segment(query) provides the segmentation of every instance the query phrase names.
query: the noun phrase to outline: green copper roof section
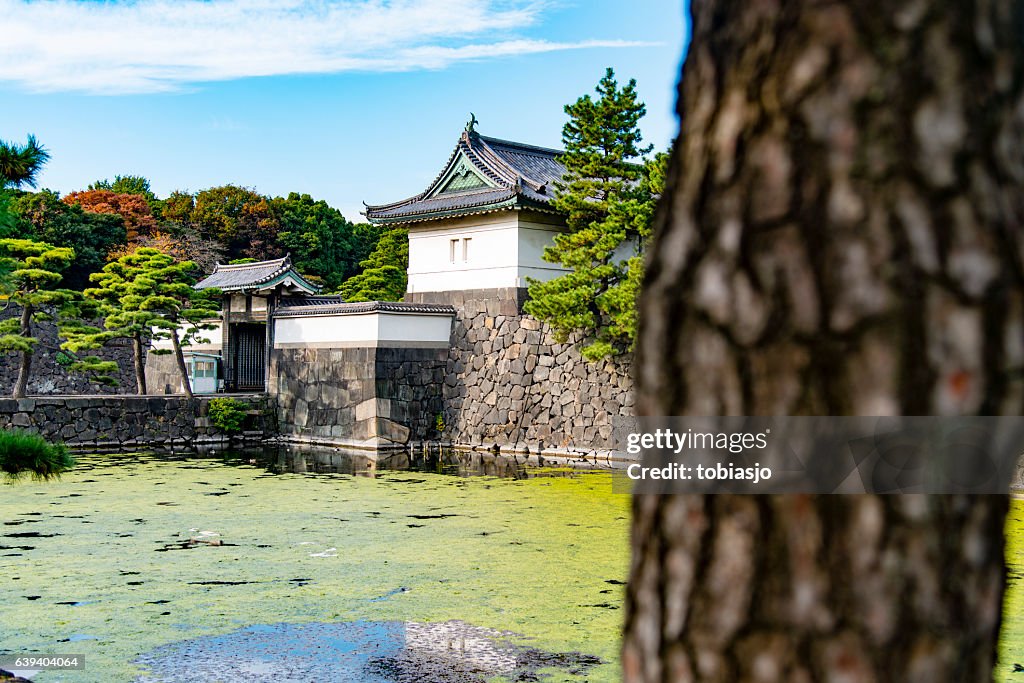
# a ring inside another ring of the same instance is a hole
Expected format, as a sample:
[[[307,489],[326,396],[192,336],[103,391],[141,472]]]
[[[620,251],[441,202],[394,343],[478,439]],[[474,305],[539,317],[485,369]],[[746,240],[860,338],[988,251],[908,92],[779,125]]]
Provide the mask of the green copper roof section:
[[[400,224],[471,215],[504,209],[532,208],[542,211],[558,214],[551,205],[557,182],[565,175],[565,168],[560,161],[561,151],[481,136],[475,129],[475,121],[471,120],[442,170],[425,190],[419,194],[399,201],[377,205],[367,205],[363,215],[373,224]]]

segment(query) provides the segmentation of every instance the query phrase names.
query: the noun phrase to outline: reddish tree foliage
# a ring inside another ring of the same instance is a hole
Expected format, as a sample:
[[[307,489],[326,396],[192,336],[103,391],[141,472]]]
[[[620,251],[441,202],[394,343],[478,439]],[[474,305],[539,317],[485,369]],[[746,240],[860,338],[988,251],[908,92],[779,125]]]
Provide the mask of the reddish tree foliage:
[[[116,193],[109,190],[88,190],[69,193],[62,200],[67,203],[80,205],[84,211],[91,213],[120,215],[124,222],[129,243],[135,243],[140,236],[146,236],[153,232],[157,224],[149,205],[141,195]]]

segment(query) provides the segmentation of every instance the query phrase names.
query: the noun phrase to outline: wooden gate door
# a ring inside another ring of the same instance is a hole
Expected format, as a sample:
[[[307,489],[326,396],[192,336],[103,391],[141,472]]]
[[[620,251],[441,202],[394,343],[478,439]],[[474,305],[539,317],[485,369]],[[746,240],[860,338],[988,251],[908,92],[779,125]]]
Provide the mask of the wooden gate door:
[[[234,348],[233,363],[235,371],[236,389],[240,391],[264,391],[265,387],[266,359],[266,328],[264,324],[245,324],[235,324],[231,336]]]

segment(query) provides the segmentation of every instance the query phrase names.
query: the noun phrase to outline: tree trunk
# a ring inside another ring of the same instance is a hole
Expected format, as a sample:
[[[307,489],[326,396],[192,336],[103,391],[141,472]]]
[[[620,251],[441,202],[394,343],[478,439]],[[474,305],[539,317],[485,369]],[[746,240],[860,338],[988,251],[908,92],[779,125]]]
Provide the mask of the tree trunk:
[[[145,350],[141,333],[137,333],[132,337],[133,347],[133,358],[137,387],[137,394],[144,395],[148,393],[147,391],[145,367]]]
[[[194,398],[182,350],[176,329],[171,332],[171,339],[175,358],[178,369],[182,379],[182,385],[185,395],[189,398]]]
[[[28,383],[31,371],[32,360],[34,349],[29,348],[29,350],[21,351],[19,371],[12,394],[13,398],[22,398],[26,396]],[[24,338],[31,338],[31,325],[33,309],[32,305],[26,303],[23,308],[20,320],[19,334]]]
[[[681,81],[679,110],[683,121],[659,215],[641,306],[637,369],[637,411],[649,415],[887,415],[1020,414],[1024,406],[1024,238],[1024,164],[1020,150],[1024,134],[1024,8],[1013,0],[791,2],[693,0],[693,37]],[[1002,535],[1006,496],[718,496],[638,496],[634,502],[633,547],[623,657],[626,681],[989,681],[995,657],[1004,578]]]

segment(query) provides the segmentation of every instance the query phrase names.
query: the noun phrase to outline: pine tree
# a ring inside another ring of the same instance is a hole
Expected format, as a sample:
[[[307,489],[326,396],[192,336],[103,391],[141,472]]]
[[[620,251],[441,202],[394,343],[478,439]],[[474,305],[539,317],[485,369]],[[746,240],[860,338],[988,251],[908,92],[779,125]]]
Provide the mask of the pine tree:
[[[83,350],[100,348],[114,339],[127,338],[132,341],[134,370],[137,394],[147,394],[145,367],[145,345],[154,328],[159,327],[163,316],[159,311],[150,310],[145,304],[156,294],[157,283],[150,275],[154,266],[174,259],[153,248],[138,248],[107,264],[102,271],[91,275],[89,279],[97,285],[82,292],[85,300],[92,303],[97,314],[104,319],[102,328],[80,326],[66,330],[67,341],[61,346],[65,350],[76,353]],[[100,366],[95,358],[87,357],[72,364],[69,369],[82,372],[100,373],[99,380],[103,382],[116,367]]]
[[[554,245],[546,248],[543,258],[573,271],[547,282],[531,280],[526,312],[552,325],[557,338],[562,341],[578,331],[584,338],[583,356],[593,360],[631,349],[636,329],[636,296],[643,269],[642,248],[650,233],[658,182],[663,181],[664,154],[647,163],[638,163],[653,147],[641,146],[642,136],[637,124],[647,110],[637,97],[635,80],[620,88],[610,67],[596,88],[597,100],[587,94],[564,108],[570,119],[562,129],[566,153],[560,158],[568,172],[556,188],[554,207],[565,214],[569,232],[556,236]]]
[[[190,261],[177,261],[171,256],[155,249],[143,247],[108,264],[102,271],[90,277],[99,286],[85,290],[84,297],[98,304],[104,319],[104,329],[82,329],[76,334],[70,334],[66,348],[73,350],[99,347],[114,337],[130,337],[133,342],[135,372],[138,393],[146,393],[146,387],[143,350],[145,337],[171,340],[173,351],[164,353],[174,353],[186,395],[192,396],[182,348],[200,340],[202,332],[213,327],[206,322],[220,314],[219,290],[213,289],[198,291],[194,289],[196,264]],[[161,350],[150,350],[159,355]]]
[[[0,352],[18,352],[20,356],[19,372],[12,395],[16,399],[26,395],[33,354],[40,340],[32,335],[32,323],[52,319],[48,310],[69,303],[74,297],[74,292],[54,288],[62,279],[61,271],[68,267],[75,255],[74,249],[21,239],[0,239],[0,293],[11,303],[17,304],[21,310],[20,316],[0,321]]]
[[[345,281],[338,292],[348,301],[397,301],[403,299],[407,286],[407,274],[409,251],[407,230],[400,228],[395,228],[382,235],[375,248],[368,258],[360,263],[363,271]]]

